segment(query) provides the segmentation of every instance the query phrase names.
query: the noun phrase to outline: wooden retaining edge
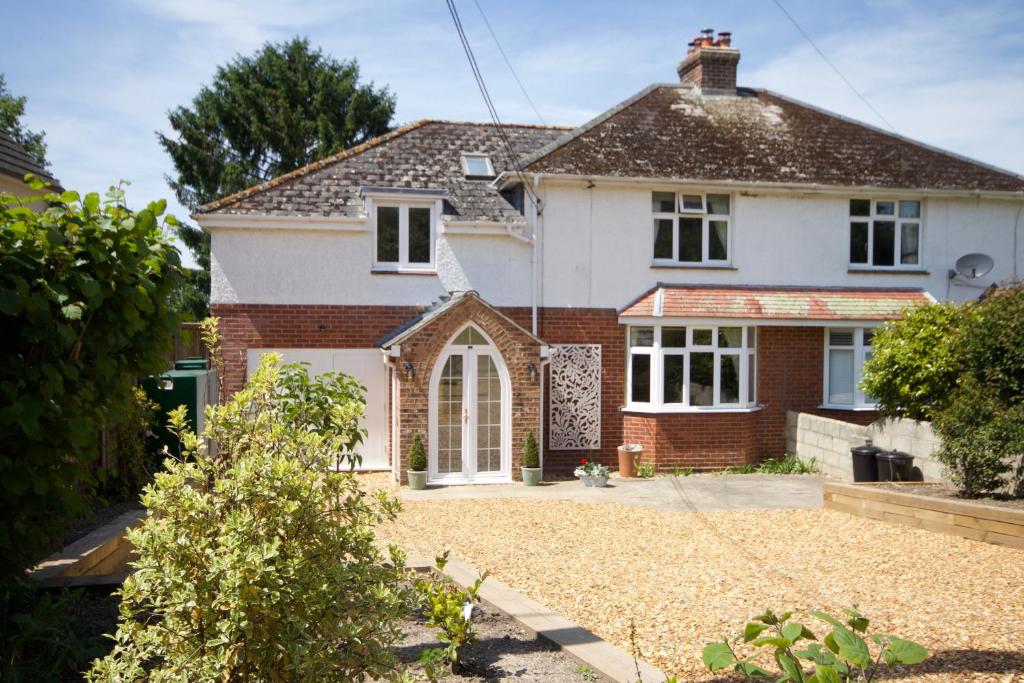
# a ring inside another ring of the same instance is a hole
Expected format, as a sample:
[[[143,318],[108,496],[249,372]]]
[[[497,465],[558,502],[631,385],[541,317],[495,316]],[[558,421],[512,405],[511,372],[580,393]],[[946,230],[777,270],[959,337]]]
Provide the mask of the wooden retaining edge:
[[[531,635],[542,638],[556,645],[573,659],[612,680],[621,683],[662,683],[668,678],[662,671],[643,661],[637,661],[629,654],[500,582],[490,576],[481,586],[479,597],[484,604],[506,615]],[[480,573],[461,560],[450,558],[443,572],[462,588],[474,584]],[[433,560],[412,559],[407,562],[407,568],[424,572],[433,570]]]
[[[135,510],[122,514],[110,523],[93,531],[54,554],[26,573],[28,577],[46,586],[63,586],[96,585],[123,581],[125,563],[132,557],[133,549],[124,539],[126,530],[141,523],[147,513],[143,510]]]
[[[1024,511],[964,501],[945,500],[932,497],[876,488],[863,484],[842,484],[825,481],[823,493],[824,507],[860,516],[949,534],[998,545],[1024,549]]]

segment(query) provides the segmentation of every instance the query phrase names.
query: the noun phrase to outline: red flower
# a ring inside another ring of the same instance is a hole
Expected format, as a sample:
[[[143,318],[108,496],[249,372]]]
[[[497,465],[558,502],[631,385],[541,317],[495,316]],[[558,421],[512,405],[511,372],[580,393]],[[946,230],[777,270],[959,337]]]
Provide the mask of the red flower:
[[[588,461],[587,458],[581,458],[581,464],[587,464]]]

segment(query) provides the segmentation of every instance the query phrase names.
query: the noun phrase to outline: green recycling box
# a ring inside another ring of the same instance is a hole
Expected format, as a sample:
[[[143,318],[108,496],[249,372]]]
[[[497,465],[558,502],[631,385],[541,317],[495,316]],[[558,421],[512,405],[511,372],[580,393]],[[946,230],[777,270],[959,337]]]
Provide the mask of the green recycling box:
[[[178,445],[177,439],[167,428],[168,412],[182,405],[186,406],[188,423],[191,429],[197,434],[201,432],[204,426],[206,405],[217,402],[218,386],[216,371],[210,368],[208,360],[201,358],[190,358],[177,361],[173,369],[158,376],[147,377],[142,382],[142,386],[149,397],[159,405],[155,431],[161,446],[168,446],[171,453],[177,453]]]

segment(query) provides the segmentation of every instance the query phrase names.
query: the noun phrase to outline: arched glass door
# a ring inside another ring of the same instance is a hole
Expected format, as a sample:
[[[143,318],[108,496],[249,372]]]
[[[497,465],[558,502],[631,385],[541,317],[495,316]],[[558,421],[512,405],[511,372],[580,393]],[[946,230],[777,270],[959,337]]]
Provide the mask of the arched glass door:
[[[461,483],[510,480],[509,433],[509,403],[510,386],[507,373],[500,354],[481,332],[473,327],[466,327],[451,343],[438,360],[432,380],[430,409],[431,421],[429,479],[436,482]]]

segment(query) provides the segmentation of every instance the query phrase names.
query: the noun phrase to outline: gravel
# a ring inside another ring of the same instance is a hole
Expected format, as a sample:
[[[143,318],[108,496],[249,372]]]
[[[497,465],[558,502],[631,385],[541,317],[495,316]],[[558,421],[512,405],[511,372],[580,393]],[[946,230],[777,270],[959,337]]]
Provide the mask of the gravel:
[[[665,512],[613,504],[587,504],[558,501],[495,499],[407,502],[398,521],[382,526],[380,536],[403,546],[410,555],[432,557],[446,547],[457,556],[629,652],[631,622],[636,624],[636,644],[643,659],[686,680],[711,680],[699,657],[705,643],[741,629],[746,620],[766,607],[778,610],[818,608],[833,612],[854,604],[872,619],[873,630],[917,640],[933,653],[928,663],[896,673],[902,681],[1024,681],[1024,552],[821,509],[695,513]]]

